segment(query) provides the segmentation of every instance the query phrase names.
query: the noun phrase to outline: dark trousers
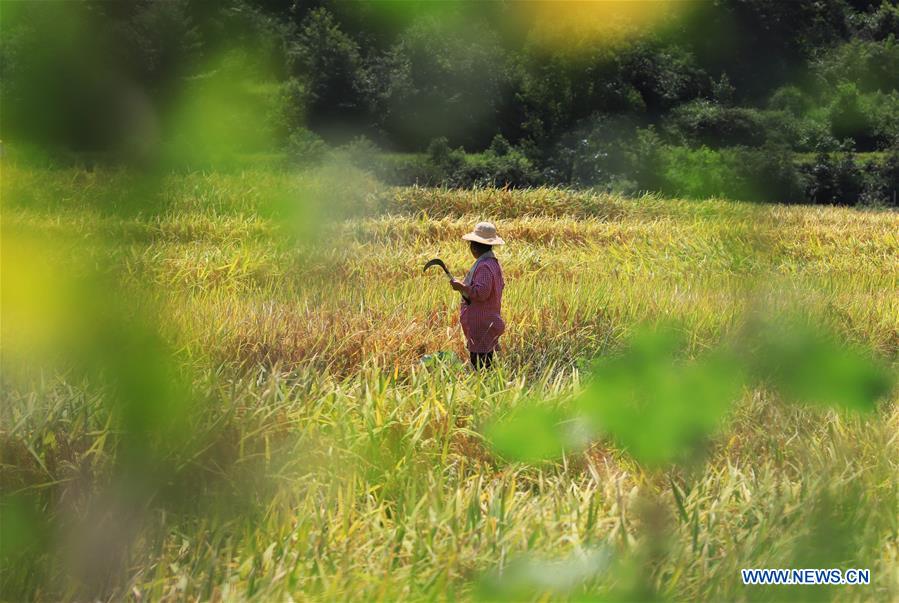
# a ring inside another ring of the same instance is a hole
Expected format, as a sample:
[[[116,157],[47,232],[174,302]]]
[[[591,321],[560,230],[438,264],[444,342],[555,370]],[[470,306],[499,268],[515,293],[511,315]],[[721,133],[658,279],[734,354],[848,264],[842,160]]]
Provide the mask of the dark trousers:
[[[489,352],[483,353],[470,352],[470,362],[473,367],[478,370],[491,368],[493,357],[493,351]]]

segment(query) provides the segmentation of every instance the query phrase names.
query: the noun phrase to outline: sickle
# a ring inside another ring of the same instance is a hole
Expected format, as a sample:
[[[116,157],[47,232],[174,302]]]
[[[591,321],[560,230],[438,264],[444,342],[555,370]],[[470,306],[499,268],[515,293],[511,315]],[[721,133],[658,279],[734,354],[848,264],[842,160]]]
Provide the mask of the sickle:
[[[452,278],[452,276],[444,262],[440,258],[436,258],[427,262],[423,269],[423,273],[430,267],[434,266],[438,266],[446,273],[447,277]]]
[[[451,281],[453,277],[445,264],[440,258],[435,258],[428,261],[425,265],[423,269],[423,274],[430,266],[439,266],[444,272]],[[462,297],[466,304],[471,304],[470,299],[463,294],[462,293]]]

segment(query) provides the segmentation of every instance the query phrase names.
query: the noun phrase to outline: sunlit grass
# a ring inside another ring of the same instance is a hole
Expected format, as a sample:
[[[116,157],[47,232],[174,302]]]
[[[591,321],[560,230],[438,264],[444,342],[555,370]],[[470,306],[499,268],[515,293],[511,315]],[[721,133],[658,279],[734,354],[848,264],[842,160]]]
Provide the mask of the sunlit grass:
[[[508,464],[482,439],[485,426],[535,401],[554,417],[582,391],[586,365],[594,356],[619,354],[639,324],[679,324],[690,356],[704,353],[752,314],[800,310],[895,367],[899,354],[899,222],[896,213],[618,197],[554,189],[459,191],[357,187],[333,220],[316,222],[314,230],[290,228],[271,199],[304,199],[311,189],[303,176],[273,172],[170,174],[156,189],[158,205],[139,213],[112,211],[107,202],[129,191],[127,172],[45,171],[3,167],[4,311],[12,259],[26,253],[36,267],[47,253],[56,269],[75,281],[94,265],[116,285],[98,293],[122,296],[124,325],[132,312],[155,325],[193,388],[194,408],[182,421],[190,427],[167,446],[151,448],[164,474],[136,504],[120,491],[142,476],[121,475],[129,449],[109,390],[80,372],[45,370],[16,356],[6,313],[3,326],[2,481],[5,519],[24,533],[4,569],[2,598],[60,599],[85,592],[104,598],[344,599],[519,598],[552,584],[553,559],[597,561],[606,550],[611,568],[580,572],[556,594],[578,596],[585,589],[630,600],[650,598],[721,600],[792,597],[791,591],[747,590],[738,579],[742,567],[871,567],[873,586],[813,591],[818,598],[894,600],[898,596],[899,414],[895,393],[867,415],[791,405],[766,388],[743,390],[699,466],[648,468],[606,440],[548,463]],[[424,368],[419,357],[442,349],[463,353],[456,298],[443,279],[420,271],[425,260],[438,255],[460,276],[471,260],[458,237],[479,219],[494,219],[508,244],[499,252],[508,285],[503,305],[507,323],[497,372],[479,377],[453,364]],[[77,531],[93,519],[92,511],[120,519],[106,547],[122,553],[124,567],[96,585],[100,565],[73,563],[100,547]],[[22,233],[53,243],[39,249],[17,247]],[[60,292],[42,281],[41,295]]]

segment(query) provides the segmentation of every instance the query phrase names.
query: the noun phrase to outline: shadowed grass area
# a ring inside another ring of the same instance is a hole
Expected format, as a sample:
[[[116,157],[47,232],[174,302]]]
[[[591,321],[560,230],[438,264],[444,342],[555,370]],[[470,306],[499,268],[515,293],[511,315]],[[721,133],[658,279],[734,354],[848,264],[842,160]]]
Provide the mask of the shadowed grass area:
[[[0,598],[283,599],[519,599],[545,592],[561,598],[710,600],[807,598],[887,601],[897,598],[899,423],[895,390],[867,414],[792,404],[770,387],[754,384],[736,391],[734,405],[714,410],[718,429],[703,442],[704,461],[680,465],[643,465],[610,436],[536,464],[511,463],[481,435],[511,415],[561,422],[571,435],[569,404],[583,394],[591,359],[620,357],[642,324],[677,324],[685,358],[698,358],[747,325],[747,317],[799,312],[895,369],[899,354],[899,223],[897,213],[619,197],[554,189],[459,191],[409,188],[383,189],[348,174],[341,189],[329,176],[268,172],[171,174],[151,188],[157,204],[139,213],[114,211],[114,198],[134,192],[128,172],[45,171],[3,166],[3,396],[0,425],[4,572]],[[458,238],[478,219],[493,219],[509,244],[499,251],[507,282],[500,370],[475,376],[453,363],[418,364],[422,354],[463,348],[456,298],[442,277],[420,273],[425,260],[438,255],[461,277],[471,260]],[[806,591],[742,587],[738,570],[750,567],[870,567],[871,587],[806,587]],[[555,454],[560,442],[545,434],[536,458]],[[644,391],[666,391],[664,373]],[[691,380],[677,392],[689,398]]]

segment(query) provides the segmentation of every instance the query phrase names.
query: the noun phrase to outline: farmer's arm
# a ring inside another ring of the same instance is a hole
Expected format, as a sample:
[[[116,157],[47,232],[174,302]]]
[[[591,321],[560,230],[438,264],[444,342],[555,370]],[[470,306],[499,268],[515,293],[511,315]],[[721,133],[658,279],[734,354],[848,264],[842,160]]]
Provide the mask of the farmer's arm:
[[[481,266],[475,271],[471,285],[466,285],[461,281],[454,279],[451,283],[452,288],[460,292],[472,301],[480,302],[486,300],[489,296],[492,290],[493,282],[493,276],[490,270],[485,266]]]

